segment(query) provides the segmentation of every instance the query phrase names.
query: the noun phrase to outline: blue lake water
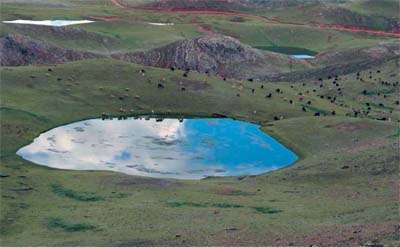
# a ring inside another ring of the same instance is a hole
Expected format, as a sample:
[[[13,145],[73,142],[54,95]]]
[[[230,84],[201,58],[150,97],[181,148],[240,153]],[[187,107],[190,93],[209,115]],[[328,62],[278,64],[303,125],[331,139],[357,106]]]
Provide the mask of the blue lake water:
[[[311,59],[316,57],[310,55],[304,54],[299,54],[297,55],[289,55],[292,57],[300,59]]]
[[[95,119],[77,122],[49,130],[38,137],[31,144],[20,149],[17,154],[24,158],[37,164],[55,168],[74,170],[107,170],[142,176],[185,179],[199,179],[210,176],[254,175],[274,170],[289,165],[296,160],[297,156],[274,139],[260,130],[258,125],[226,118],[216,118],[186,119],[181,122],[177,119],[166,119],[159,121],[153,118],[146,118],[136,119],[130,118],[126,120],[107,120]]]
[[[28,20],[24,20],[18,19],[20,20],[7,21],[3,21],[3,23],[14,24],[20,24],[33,25],[52,26],[59,27],[72,25],[83,24],[93,23],[95,21],[87,20],[46,20],[40,21]]]

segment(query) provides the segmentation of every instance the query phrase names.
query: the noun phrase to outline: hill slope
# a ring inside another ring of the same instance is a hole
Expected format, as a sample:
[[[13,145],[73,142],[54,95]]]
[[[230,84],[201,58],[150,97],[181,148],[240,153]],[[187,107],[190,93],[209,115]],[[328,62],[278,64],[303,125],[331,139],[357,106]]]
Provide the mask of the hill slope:
[[[69,61],[75,61],[85,59],[102,57],[99,55],[88,52],[80,52],[61,48],[45,42],[38,41],[22,35],[8,35],[3,38],[0,38],[0,50],[2,51],[0,54],[0,66],[13,66],[30,65],[53,64],[61,63]]]
[[[230,77],[242,79],[255,78],[267,75],[272,75],[288,71],[292,68],[303,69],[309,65],[301,60],[294,60],[286,55],[258,50],[246,45],[242,44],[237,40],[231,37],[219,35],[209,35],[203,37],[175,42],[171,44],[149,51],[112,56],[116,58],[149,66],[167,68],[171,67],[184,70],[194,70],[200,72],[204,72],[225,77]]]

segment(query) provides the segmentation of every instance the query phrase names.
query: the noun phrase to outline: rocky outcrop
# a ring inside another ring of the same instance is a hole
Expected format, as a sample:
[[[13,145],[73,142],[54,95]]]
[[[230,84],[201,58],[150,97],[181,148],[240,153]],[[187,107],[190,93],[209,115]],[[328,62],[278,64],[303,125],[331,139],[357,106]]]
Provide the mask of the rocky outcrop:
[[[174,68],[184,70],[190,70],[228,77],[241,79],[260,78],[264,76],[278,74],[284,72],[288,72],[290,66],[296,63],[296,68],[307,67],[306,63],[300,61],[296,61],[285,55],[281,54],[258,50],[246,45],[242,44],[237,40],[230,37],[219,35],[211,35],[188,40],[184,40],[172,43],[165,46],[148,51],[142,52],[124,53],[108,55],[65,49],[46,42],[31,38],[27,36],[10,34],[0,39],[0,48],[2,52],[0,56],[0,66],[16,66],[33,65],[56,64],[84,59],[99,58],[111,58],[149,66],[165,68]]]
[[[20,35],[10,35],[0,38],[0,66],[15,66],[32,65],[55,64],[85,59],[105,57],[103,55],[87,52],[82,52],[65,49],[37,40],[32,39],[26,36]]]
[[[210,35],[194,39],[179,41],[150,51],[127,54],[123,54],[113,55],[114,58],[145,65],[166,68],[174,68],[184,70],[192,70],[200,72],[205,72],[213,75],[217,75],[242,79],[255,78],[267,75],[277,74],[289,70],[292,63],[296,63],[297,68],[305,67],[308,65],[301,61],[295,61],[286,55],[258,50],[246,45],[242,44],[234,38],[220,35]]]
[[[220,35],[210,35],[189,40],[181,40],[149,51],[117,54],[108,55],[64,49],[45,42],[20,35],[8,35],[0,40],[0,66],[14,66],[56,64],[73,61],[95,58],[111,58],[144,65],[165,68],[171,68],[196,71],[229,78],[244,79],[265,79],[273,81],[295,81],[327,75],[349,73],[373,67],[400,56],[400,48],[398,44],[389,43],[368,47],[360,47],[341,50],[328,51],[317,55],[315,59],[305,60],[292,58],[286,55],[259,50],[243,44],[234,38]]]

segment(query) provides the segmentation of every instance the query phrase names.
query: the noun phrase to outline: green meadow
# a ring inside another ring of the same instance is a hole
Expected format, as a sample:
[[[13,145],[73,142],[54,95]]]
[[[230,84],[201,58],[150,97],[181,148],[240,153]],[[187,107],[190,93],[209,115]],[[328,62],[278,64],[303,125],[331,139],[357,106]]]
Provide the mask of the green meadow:
[[[400,108],[396,102],[400,85],[383,85],[378,79],[392,83],[398,80],[398,59],[392,59],[376,67],[360,71],[363,82],[353,73],[338,76],[342,93],[334,103],[327,98],[339,95],[332,79],[325,78],[321,88],[317,78],[287,82],[224,80],[220,77],[190,71],[187,77],[183,77],[184,71],[150,67],[109,59],[91,59],[55,65],[0,67],[0,112],[0,186],[0,234],[1,246],[289,246],[323,246],[358,245],[376,239],[389,246],[398,246],[399,199],[398,194]],[[294,164],[278,170],[254,176],[228,177],[210,177],[200,180],[155,179],[105,171],[80,171],[53,169],[28,162],[15,154],[18,149],[29,144],[44,131],[66,124],[86,119],[99,118],[104,114],[112,116],[137,116],[149,114],[179,117],[191,116],[206,117],[221,115],[259,124],[261,129],[297,154],[299,158]],[[230,16],[153,13],[116,8],[105,1],[37,1],[34,6],[30,1],[2,1],[1,20],[20,19],[86,19],[92,16],[117,16],[117,21],[100,21],[86,25],[65,27],[61,33],[47,27],[0,24],[2,38],[10,33],[26,35],[68,49],[97,52],[106,54],[151,49],[179,40],[197,37],[205,34],[199,26],[206,26],[213,32],[231,36],[254,48],[285,53],[299,51],[314,54],[339,49],[376,45],[383,42],[393,42],[394,38],[268,23],[247,17],[241,22],[232,21]],[[363,3],[357,1],[344,7],[361,13],[370,13],[360,9]],[[147,22],[174,22],[175,26],[151,26]],[[354,115],[354,111],[370,111],[367,116]],[[270,14],[287,18],[277,10]],[[188,90],[180,90],[182,81]],[[376,120],[385,117],[391,121]],[[157,88],[160,82],[166,87]]]

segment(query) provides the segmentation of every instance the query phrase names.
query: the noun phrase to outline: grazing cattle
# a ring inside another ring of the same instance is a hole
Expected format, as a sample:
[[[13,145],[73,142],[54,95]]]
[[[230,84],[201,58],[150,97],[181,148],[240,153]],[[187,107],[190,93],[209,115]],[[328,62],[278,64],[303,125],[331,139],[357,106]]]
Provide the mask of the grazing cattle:
[[[224,77],[223,76],[223,80],[226,81],[226,78]]]
[[[395,103],[396,105],[400,105],[400,101],[398,100],[396,100]]]
[[[184,86],[183,88],[182,86],[181,91],[185,91],[186,90]]]
[[[144,74],[142,73],[145,73],[145,71],[146,70],[142,69],[141,68],[140,73]]]
[[[240,94],[238,92],[237,97],[240,97]]]
[[[188,73],[186,71],[183,75],[183,77],[188,77]]]
[[[274,119],[275,121],[280,119],[279,118],[278,116],[274,116]]]
[[[376,73],[380,73],[382,71],[378,70],[377,69]]]
[[[255,89],[250,90],[252,91],[253,94],[255,91]]]
[[[170,70],[173,71],[176,69],[174,67],[170,67]]]
[[[165,86],[163,84],[159,83],[158,83],[157,87],[160,88],[165,88]]]
[[[302,107],[302,111],[305,112],[307,111],[305,107]]]
[[[336,113],[337,112],[333,111],[332,110],[331,115],[336,115]]]
[[[289,100],[289,103],[292,104],[293,104],[293,100]]]
[[[280,93],[278,92],[280,92],[282,91],[278,88],[277,87],[276,92]]]
[[[311,105],[311,101],[307,101],[307,104],[310,105]]]
[[[52,68],[48,68],[48,72],[52,72]]]
[[[265,88],[264,87],[264,85],[261,85],[261,89]]]
[[[320,114],[321,113],[317,112],[313,115],[316,116],[320,116]]]
[[[248,80],[249,82],[253,82],[253,78],[249,78]]]
[[[273,97],[272,96],[272,94],[270,93],[264,97],[269,98]]]

